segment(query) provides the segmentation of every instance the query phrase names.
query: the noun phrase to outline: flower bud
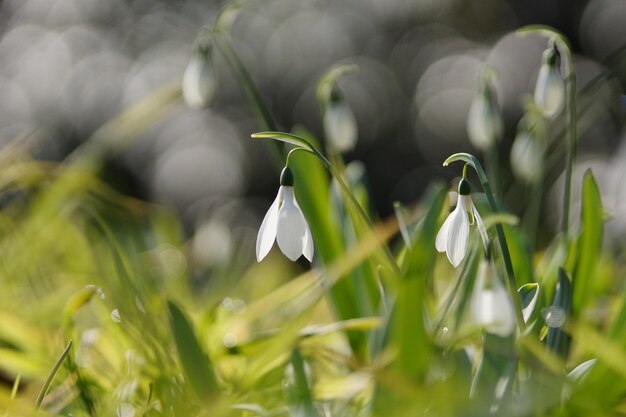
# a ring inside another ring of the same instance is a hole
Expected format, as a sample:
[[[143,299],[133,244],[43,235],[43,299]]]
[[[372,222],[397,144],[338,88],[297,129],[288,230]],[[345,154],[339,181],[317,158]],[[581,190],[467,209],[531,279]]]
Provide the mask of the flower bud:
[[[357,139],[357,124],[353,113],[350,108],[344,100],[338,88],[333,86],[328,103],[326,105],[323,118],[323,126],[328,148],[332,151],[341,153],[349,151],[355,147]]]
[[[545,118],[553,118],[562,109],[565,99],[565,83],[561,75],[560,68],[560,54],[555,44],[553,47],[544,51],[542,64],[538,76],[534,94],[534,99],[537,107]]]
[[[206,108],[210,103],[216,91],[216,78],[210,45],[203,43],[198,46],[187,67],[184,73],[182,87],[183,97],[187,105],[194,108]]]
[[[539,141],[535,138],[526,130],[520,130],[517,135],[511,148],[510,161],[513,174],[519,179],[528,184],[532,184],[540,179],[543,167],[544,153],[543,147]]]
[[[473,146],[480,150],[484,151],[488,149],[500,139],[503,133],[503,125],[501,113],[497,100],[496,92],[490,80],[483,74],[481,82],[481,91],[475,95],[470,108],[467,121],[467,126],[468,136]]]

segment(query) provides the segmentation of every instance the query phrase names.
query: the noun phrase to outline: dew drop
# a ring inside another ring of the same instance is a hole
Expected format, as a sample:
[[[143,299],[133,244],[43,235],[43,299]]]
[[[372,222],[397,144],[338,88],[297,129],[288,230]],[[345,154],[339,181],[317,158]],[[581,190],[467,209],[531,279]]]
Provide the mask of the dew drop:
[[[547,325],[552,328],[560,328],[565,322],[567,316],[563,308],[556,306],[552,306],[542,309],[542,315]]]

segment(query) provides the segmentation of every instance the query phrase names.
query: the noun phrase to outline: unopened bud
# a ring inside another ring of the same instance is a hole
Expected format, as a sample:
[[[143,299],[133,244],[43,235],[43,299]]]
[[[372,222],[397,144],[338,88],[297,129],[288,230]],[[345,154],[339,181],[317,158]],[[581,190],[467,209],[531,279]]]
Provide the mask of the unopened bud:
[[[470,108],[467,121],[467,126],[468,136],[473,146],[480,150],[484,151],[488,149],[500,139],[503,133],[503,123],[500,108],[497,101],[496,91],[489,79],[484,74],[481,83],[481,91],[475,95]]]
[[[182,89],[183,91],[183,97],[187,105],[194,108],[204,108],[208,106],[212,100],[216,90],[216,78],[210,46],[206,45],[200,45],[192,57],[184,73]]]
[[[357,125],[355,117],[350,108],[341,95],[336,85],[331,92],[329,100],[326,104],[323,119],[323,126],[328,148],[332,151],[342,153],[354,149],[357,139]]]
[[[534,94],[534,99],[537,107],[544,117],[548,118],[552,118],[558,114],[563,107],[565,100],[565,83],[560,71],[560,55],[556,46],[544,51],[542,64],[538,76]]]
[[[541,143],[528,132],[522,129],[517,135],[511,148],[510,161],[513,174],[522,181],[528,184],[532,184],[540,179],[543,167],[544,151]]]

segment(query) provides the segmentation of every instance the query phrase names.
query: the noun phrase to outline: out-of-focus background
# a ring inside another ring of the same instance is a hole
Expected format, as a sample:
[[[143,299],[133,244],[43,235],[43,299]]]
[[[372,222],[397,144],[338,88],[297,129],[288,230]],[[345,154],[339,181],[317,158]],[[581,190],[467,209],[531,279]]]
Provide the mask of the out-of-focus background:
[[[452,179],[455,173],[440,166],[450,153],[465,151],[478,153],[467,140],[466,121],[471,99],[476,92],[479,71],[485,63],[497,70],[496,85],[505,120],[505,135],[500,157],[506,159],[525,105],[522,97],[532,95],[546,40],[538,35],[519,36],[514,30],[528,24],[547,24],[565,33],[574,50],[580,95],[579,160],[583,166],[592,165],[612,217],[608,233],[622,238],[626,228],[624,120],[625,104],[621,96],[626,78],[626,3],[620,0],[573,1],[433,0],[270,0],[245,3],[230,31],[233,44],[283,131],[300,124],[322,138],[322,123],[315,99],[316,84],[323,72],[338,62],[356,62],[360,71],[340,77],[339,84],[358,121],[358,145],[345,159],[364,161],[379,216],[391,215],[393,201],[414,202],[433,178]],[[193,52],[192,45],[202,26],[212,23],[224,3],[215,1],[101,0],[6,0],[0,3],[0,145],[21,144],[36,158],[61,161],[87,141],[108,120],[168,83],[179,82]],[[190,234],[197,232],[199,257],[229,257],[229,241],[254,238],[261,216],[276,192],[278,176],[267,145],[249,140],[250,133],[263,129],[221,55],[215,50],[218,82],[217,95],[209,110],[190,109],[181,101],[167,111],[137,139],[106,161],[102,176],[110,185],[124,193],[171,207],[180,214]],[[547,186],[558,188],[564,160],[555,157],[547,172]],[[503,174],[512,207],[519,193],[510,174]],[[544,206],[549,222],[554,221],[556,201],[548,191]],[[558,137],[562,121],[555,121],[551,135]],[[589,87],[589,80],[601,80]]]

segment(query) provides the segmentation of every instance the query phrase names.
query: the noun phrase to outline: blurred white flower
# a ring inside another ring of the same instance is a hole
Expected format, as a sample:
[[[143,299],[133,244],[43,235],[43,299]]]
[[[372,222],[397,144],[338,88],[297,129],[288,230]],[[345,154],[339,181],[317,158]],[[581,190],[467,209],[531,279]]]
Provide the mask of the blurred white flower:
[[[337,88],[333,88],[329,101],[326,106],[323,118],[323,124],[325,137],[327,141],[327,145],[331,151],[343,153],[352,150],[356,146],[358,132],[356,120],[352,111],[341,95]]]
[[[467,125],[468,136],[473,146],[480,150],[484,151],[494,144],[500,139],[503,133],[503,123],[495,89],[488,75],[489,74],[482,74],[480,84],[480,91],[474,97],[468,114]]]
[[[512,172],[516,177],[531,185],[541,178],[541,174],[543,169],[544,153],[541,143],[526,130],[521,130],[516,136],[511,149],[510,160]]]
[[[183,97],[187,105],[194,108],[204,108],[209,105],[215,93],[217,85],[215,70],[212,59],[212,55],[210,47],[206,45],[199,45],[196,51],[193,55],[184,73],[182,87]]]
[[[494,266],[490,261],[483,260],[479,267],[473,292],[470,305],[472,320],[478,325],[482,327],[488,332],[503,337],[510,335],[515,330],[515,313],[513,305],[508,293],[503,287],[495,273]]]
[[[565,100],[565,83],[560,72],[560,55],[556,45],[551,48],[546,50],[543,55],[543,61],[538,76],[534,93],[534,100],[538,108],[545,118],[553,118],[563,107]]]
[[[293,188],[293,173],[286,167],[282,171],[278,194],[265,216],[260,228],[257,238],[256,251],[258,263],[268,254],[275,239],[281,251],[291,260],[296,261],[302,254],[311,262],[314,254],[314,247],[310,230],[305,218],[296,200]]]
[[[470,224],[469,213],[471,213],[473,219],[472,223],[476,224],[486,247],[488,240],[487,233],[481,218],[472,201],[470,195],[471,190],[468,182],[463,178],[459,184],[457,206],[449,215],[446,219],[436,237],[436,249],[440,252],[446,252],[448,259],[455,268],[460,264],[466,254],[469,240]]]

